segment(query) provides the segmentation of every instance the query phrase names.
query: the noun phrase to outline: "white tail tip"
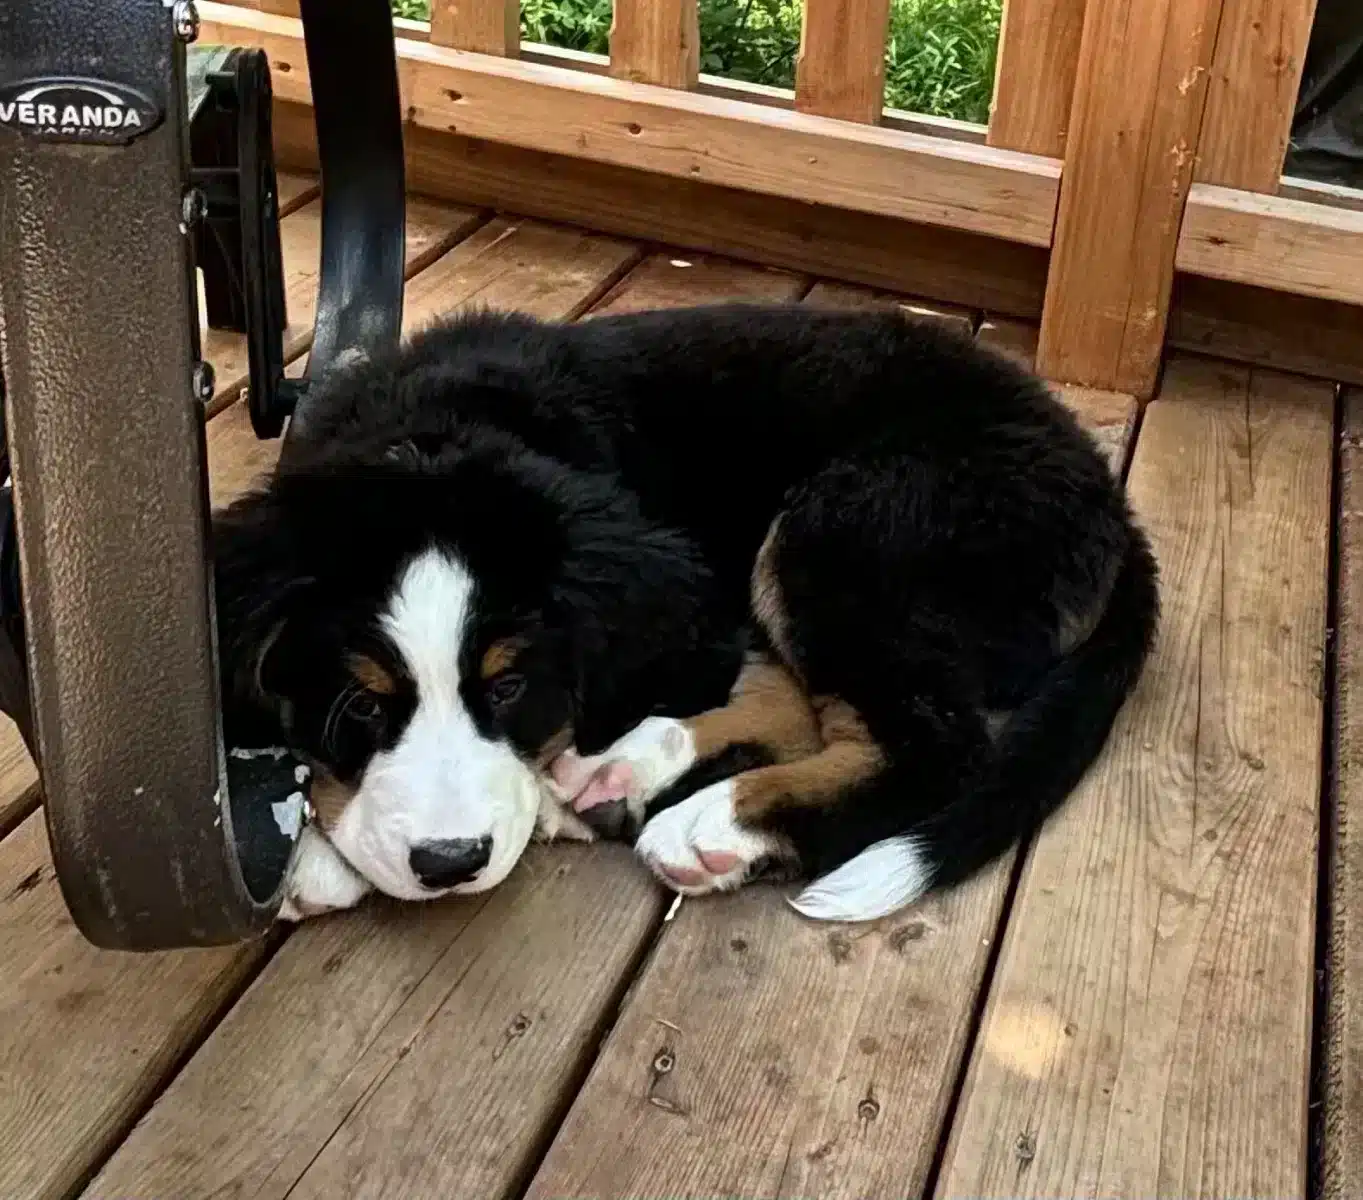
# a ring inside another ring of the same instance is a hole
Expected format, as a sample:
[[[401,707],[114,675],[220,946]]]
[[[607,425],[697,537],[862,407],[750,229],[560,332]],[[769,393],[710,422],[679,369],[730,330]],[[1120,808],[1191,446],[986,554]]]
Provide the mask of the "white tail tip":
[[[933,870],[915,838],[902,836],[880,841],[808,886],[789,902],[796,911],[813,920],[848,922],[870,921],[893,913],[921,897],[931,884]]]

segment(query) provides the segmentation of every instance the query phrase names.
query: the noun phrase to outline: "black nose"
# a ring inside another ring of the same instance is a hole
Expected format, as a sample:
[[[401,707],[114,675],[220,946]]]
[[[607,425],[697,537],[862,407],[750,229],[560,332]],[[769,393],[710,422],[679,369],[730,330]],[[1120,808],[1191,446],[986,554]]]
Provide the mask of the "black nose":
[[[449,888],[468,881],[487,865],[491,855],[492,839],[489,835],[478,838],[460,838],[429,841],[417,844],[410,852],[409,859],[411,869],[423,886],[436,890]]]

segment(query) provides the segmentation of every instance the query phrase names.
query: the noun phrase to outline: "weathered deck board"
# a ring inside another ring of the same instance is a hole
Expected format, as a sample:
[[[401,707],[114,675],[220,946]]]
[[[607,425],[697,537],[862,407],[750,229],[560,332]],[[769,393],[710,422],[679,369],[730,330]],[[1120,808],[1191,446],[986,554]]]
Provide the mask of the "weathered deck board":
[[[1024,869],[940,1178],[938,1196],[1303,1196],[1313,940],[1332,423],[1332,390],[1305,380],[1183,358],[1170,365],[1161,397],[1146,412],[1128,485],[1162,562],[1165,614],[1158,649],[1100,764],[1036,840]]]
[[[748,1197],[817,1196],[821,1198],[919,1195],[926,1183],[970,1033],[971,1017],[1004,905],[1012,855],[965,886],[873,926],[842,928],[803,921],[770,888],[758,887],[721,899],[684,902],[668,927],[531,1187],[526,1200],[570,1196],[730,1195]],[[836,288],[838,304],[884,307],[885,294]],[[834,289],[819,283],[807,301],[821,304]],[[664,1075],[653,1067],[662,1054],[673,1064]]]
[[[621,847],[536,853],[492,896],[421,907],[378,904],[302,927],[289,940],[91,1185],[88,1195],[254,1196],[375,1193],[490,1197],[513,1190],[556,1116],[666,900]],[[638,255],[628,244],[533,223],[497,219],[427,268],[407,289],[407,331],[463,306],[518,307],[545,317],[572,317],[603,294]],[[271,463],[274,443],[266,443],[248,471],[226,478],[215,499],[222,503]],[[211,434],[256,446],[239,405],[213,423]]]
[[[71,923],[55,880],[41,815],[36,814],[0,844],[0,1072],[0,1196],[17,1200],[68,1195],[118,1142],[131,1120],[162,1084],[164,1075],[189,1049],[265,953],[263,942],[226,950],[162,955],[126,955],[98,951],[82,938]],[[469,224],[467,211],[413,202],[409,210],[408,253],[418,260]],[[283,221],[281,229],[294,262],[301,259],[293,231],[307,228],[306,207]],[[233,464],[210,447],[210,474],[233,471]]]
[[[17,1200],[64,1197],[81,1182],[92,1164],[115,1144],[146,1099],[192,1043],[198,1030],[219,1011],[264,951],[261,946],[150,956],[121,955],[96,951],[74,927],[54,877],[41,813],[35,813],[0,845],[0,1051],[0,1195]]]
[[[1363,390],[1349,389],[1344,392],[1339,492],[1339,541],[1334,718],[1333,857],[1330,883],[1324,1076],[1324,1129],[1322,1194],[1328,1200],[1353,1200],[1363,1179]]]
[[[39,802],[39,783],[36,769],[16,725],[8,717],[0,717],[0,839],[2,839],[36,808]]]
[[[809,280],[805,277],[774,269],[760,268],[713,256],[665,252],[650,255],[592,309],[591,317],[646,309],[734,301],[785,301],[799,299],[809,287]]]
[[[977,314],[967,308],[873,290],[831,281],[819,281],[810,291],[804,302],[824,307],[839,309],[858,309],[873,308],[896,309],[913,318],[941,321],[967,337],[974,333]]]

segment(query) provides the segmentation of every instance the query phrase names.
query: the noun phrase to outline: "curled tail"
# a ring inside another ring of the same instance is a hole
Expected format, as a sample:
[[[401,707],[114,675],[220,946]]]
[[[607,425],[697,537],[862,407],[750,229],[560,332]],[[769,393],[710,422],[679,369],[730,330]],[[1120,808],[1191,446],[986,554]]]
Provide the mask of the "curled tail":
[[[887,915],[933,889],[957,884],[1003,854],[1056,810],[1076,787],[1103,748],[1119,711],[1141,674],[1155,639],[1160,610],[1157,564],[1144,533],[1135,529],[1106,607],[1091,636],[1056,664],[1029,699],[1013,712],[996,739],[989,769],[976,785],[902,835],[881,840],[810,884],[790,902],[797,911],[816,920],[864,921]],[[888,770],[870,786],[888,793],[913,794],[912,766]]]

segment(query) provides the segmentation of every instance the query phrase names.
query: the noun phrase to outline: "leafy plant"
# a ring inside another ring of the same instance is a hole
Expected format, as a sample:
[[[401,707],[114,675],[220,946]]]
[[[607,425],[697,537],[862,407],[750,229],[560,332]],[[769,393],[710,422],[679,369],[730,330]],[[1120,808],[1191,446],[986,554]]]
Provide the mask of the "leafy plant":
[[[889,107],[983,123],[988,119],[1003,0],[892,0],[885,66],[885,102]],[[743,81],[786,87],[793,86],[801,29],[801,0],[699,0],[702,72]],[[521,0],[522,36],[530,41],[595,53],[608,54],[612,0]],[[414,19],[429,19],[429,0],[393,0],[395,14]]]

